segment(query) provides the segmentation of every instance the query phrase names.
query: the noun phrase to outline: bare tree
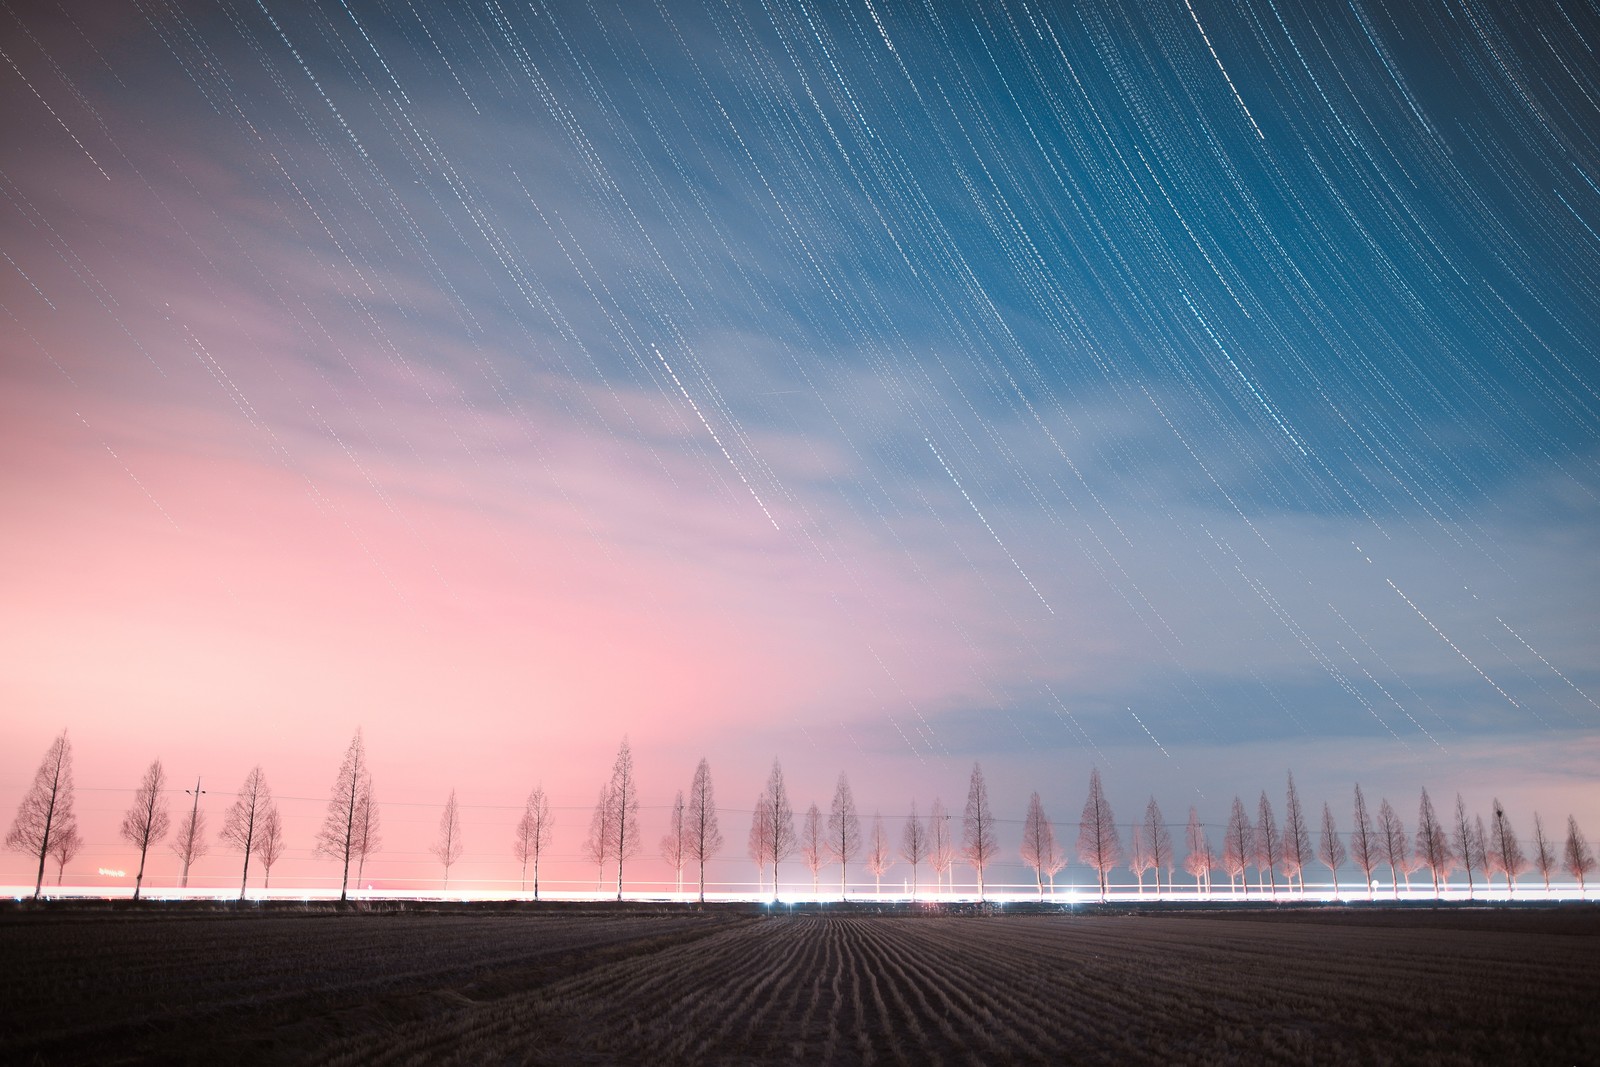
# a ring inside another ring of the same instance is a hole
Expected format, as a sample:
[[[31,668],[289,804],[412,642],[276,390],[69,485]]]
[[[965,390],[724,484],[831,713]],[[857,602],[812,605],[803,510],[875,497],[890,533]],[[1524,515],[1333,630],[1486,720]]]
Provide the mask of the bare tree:
[[[639,852],[641,838],[638,817],[639,802],[630,746],[626,736],[622,742],[614,764],[609,790],[609,797],[613,810],[611,829],[613,833],[612,851],[617,864],[617,901],[622,899],[624,879],[624,862]]]
[[[361,884],[364,874],[364,865],[367,858],[381,848],[379,809],[376,802],[370,774],[364,774],[360,786],[352,829],[351,852],[357,863],[357,886]]]
[[[443,865],[443,876],[442,889],[447,891],[450,868],[460,859],[464,852],[464,843],[456,791],[452,789],[440,817],[437,838],[429,849]]]
[[[1546,892],[1549,892],[1551,874],[1556,868],[1557,863],[1554,844],[1545,834],[1539,814],[1535,812],[1534,851],[1533,864],[1541,873]]]
[[[1362,874],[1370,900],[1372,897],[1372,871],[1380,861],[1380,846],[1369,815],[1361,788],[1357,782],[1354,791],[1354,825],[1350,839],[1350,857]]]
[[[58,863],[57,886],[62,884],[65,865],[79,853],[84,843],[75,824],[69,824],[61,831],[53,834],[49,850],[50,857]]]
[[[1230,880],[1230,891],[1235,891],[1241,884],[1247,896],[1248,888],[1245,871],[1253,852],[1253,841],[1254,829],[1240,798],[1236,795],[1225,832],[1222,860],[1222,867]]]
[[[1581,897],[1586,895],[1586,883],[1588,875],[1595,869],[1596,859],[1583,835],[1576,824],[1575,817],[1569,814],[1568,831],[1564,851],[1565,860],[1568,871],[1579,881]]]
[[[1144,885],[1143,880],[1145,873],[1155,866],[1149,846],[1146,842],[1146,833],[1142,824],[1136,824],[1132,829],[1129,850],[1129,869],[1136,876],[1139,896],[1143,895]],[[1159,874],[1157,875],[1157,885],[1159,888]]]
[[[1045,813],[1038,792],[1031,795],[1022,833],[1021,856],[1025,863],[1035,871],[1039,897],[1043,898],[1045,877],[1051,877],[1065,864],[1053,827]]]
[[[881,878],[894,864],[894,854],[881,815],[875,811],[871,830],[869,835],[865,862],[868,870],[875,877],[875,895],[881,896]]]
[[[1152,795],[1147,805],[1144,824],[1145,841],[1156,877],[1156,890],[1158,897],[1161,889],[1161,869],[1166,868],[1168,887],[1172,885],[1175,862],[1175,858],[1171,834],[1164,822],[1159,806]]]
[[[1427,868],[1431,876],[1436,899],[1440,896],[1440,878],[1448,880],[1454,859],[1445,829],[1439,822],[1425,788],[1422,788],[1415,843],[1416,862]]]
[[[988,798],[986,784],[980,765],[975,761],[969,784],[969,791],[964,814],[962,856],[975,870],[980,901],[985,899],[985,871],[1000,853],[995,827],[995,821]]]
[[[233,802],[225,814],[220,839],[229,846],[243,853],[240,900],[245,900],[250,859],[257,846],[259,830],[267,809],[272,805],[271,793],[259,764],[249,772]]]
[[[747,854],[756,863],[758,870],[758,894],[763,893],[765,888],[765,871],[772,846],[773,828],[772,813],[764,802],[764,794],[758,794],[752,812],[752,821],[747,842]],[[776,893],[776,882],[774,882],[774,893]]]
[[[943,890],[955,857],[955,846],[949,823],[950,817],[940,799],[936,797],[930,809],[929,822],[929,861],[935,872],[937,885]]]
[[[358,827],[362,817],[362,797],[370,791],[370,776],[361,731],[358,727],[337,773],[323,827],[318,834],[313,854],[342,860],[341,903],[347,900],[348,877],[351,857],[363,858],[356,845],[359,839]]]
[[[193,797],[190,814],[179,826],[170,847],[182,862],[180,888],[187,888],[190,867],[193,862],[208,853],[209,845],[204,838],[206,815],[198,807],[200,796],[205,792],[200,787],[200,780],[198,777],[194,790],[189,791]]]
[[[1333,881],[1334,894],[1337,898],[1339,891],[1337,873],[1338,868],[1346,859],[1346,850],[1339,836],[1335,819],[1329,805],[1325,801],[1317,852],[1319,861],[1329,868]]]
[[[1254,857],[1258,872],[1258,885],[1260,875],[1264,875],[1272,897],[1276,895],[1276,872],[1282,853],[1282,839],[1279,834],[1274,814],[1267,793],[1263,790],[1260,797],[1253,841]]]
[[[1197,809],[1191,806],[1185,833],[1186,845],[1185,870],[1195,878],[1197,894],[1209,890],[1210,873],[1215,866],[1213,847],[1199,820]]]
[[[514,842],[514,854],[521,864],[522,880],[522,891],[526,891],[528,865],[532,863],[534,875],[534,900],[539,899],[539,867],[542,854],[549,846],[552,830],[548,799],[541,785],[535,787],[528,796],[525,807],[516,827]]]
[[[1105,798],[1098,769],[1094,768],[1091,772],[1088,794],[1081,814],[1077,850],[1080,860],[1096,870],[1101,902],[1107,899],[1108,873],[1122,861],[1122,847],[1111,807]]]
[[[911,805],[910,814],[902,829],[900,854],[912,867],[912,900],[916,898],[918,885],[917,874],[918,865],[928,854],[929,843],[927,830],[917,814],[915,799]]]
[[[36,857],[38,863],[34,896],[37,900],[41,890],[46,860],[57,835],[65,836],[76,827],[73,803],[72,749],[64,729],[52,742],[36,772],[32,784],[20,803],[13,823],[5,840],[6,847]]]
[[[760,804],[767,814],[771,829],[765,857],[772,869],[774,900],[778,892],[778,864],[793,855],[797,841],[792,810],[786,789],[780,762],[775,758]]]
[[[1475,885],[1474,874],[1475,870],[1481,870],[1480,858],[1474,837],[1474,832],[1462,796],[1458,793],[1451,829],[1452,843],[1456,856],[1460,860],[1467,879],[1469,899],[1473,896]]]
[[[813,895],[819,894],[819,871],[825,861],[826,841],[821,813],[816,804],[812,802],[803,818],[799,835],[799,848],[802,859],[813,878]]]
[[[1402,874],[1406,877],[1408,891],[1410,858],[1409,843],[1401,820],[1385,797],[1381,802],[1378,818],[1377,833],[1380,853],[1385,863],[1390,866],[1393,895],[1398,900],[1399,885]]]
[[[1297,790],[1292,773],[1289,771],[1282,845],[1282,868],[1286,879],[1298,884],[1300,894],[1304,894],[1304,869],[1314,858],[1310,831]]]
[[[139,849],[140,859],[133,898],[136,902],[140,897],[148,848],[164,838],[170,827],[170,820],[164,795],[165,775],[160,759],[152,761],[136,791],[133,803],[125,815],[120,828],[121,836]]]
[[[286,850],[281,819],[276,803],[269,803],[265,810],[258,836],[257,852],[260,858],[264,872],[263,889],[270,888],[270,871]]]
[[[1509,821],[1497,796],[1493,803],[1493,827],[1486,859],[1486,872],[1492,882],[1492,875],[1498,871],[1506,877],[1508,896],[1513,895],[1517,876],[1527,870],[1529,865],[1516,834]]]
[[[685,848],[688,856],[696,863],[698,872],[699,900],[704,903],[705,877],[705,863],[723,847],[723,838],[719,828],[712,781],[707,760],[703,757],[697,766],[688,799]]]
[[[847,896],[847,865],[861,847],[859,818],[851,790],[846,775],[841,771],[828,820],[828,853],[841,867],[841,900]]]
[[[602,786],[592,815],[589,835],[584,844],[584,856],[597,867],[597,889],[603,890],[605,882],[605,865],[613,854],[615,835],[613,826],[614,815],[609,786]]]
[[[686,817],[684,793],[680,789],[676,794],[672,808],[669,814],[668,830],[661,840],[661,854],[675,874],[675,891],[682,892],[683,872],[686,858],[685,845]]]

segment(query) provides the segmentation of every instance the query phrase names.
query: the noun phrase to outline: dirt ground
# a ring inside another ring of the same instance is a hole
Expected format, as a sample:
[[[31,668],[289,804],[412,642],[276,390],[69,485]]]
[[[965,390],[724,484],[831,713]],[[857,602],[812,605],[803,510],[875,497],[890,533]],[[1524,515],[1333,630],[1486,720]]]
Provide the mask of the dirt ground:
[[[1600,1063],[1600,907],[1181,911],[807,907],[570,906],[335,908],[79,907],[0,910],[0,1062],[13,1063],[847,1063]]]

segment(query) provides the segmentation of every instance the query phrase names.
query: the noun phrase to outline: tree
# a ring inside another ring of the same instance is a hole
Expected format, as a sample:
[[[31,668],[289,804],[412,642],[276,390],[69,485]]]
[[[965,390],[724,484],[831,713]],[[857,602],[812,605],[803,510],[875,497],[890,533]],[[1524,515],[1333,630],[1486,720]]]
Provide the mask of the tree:
[[[613,837],[611,850],[617,864],[617,901],[622,899],[624,879],[624,863],[639,851],[641,838],[638,817],[639,802],[630,746],[626,736],[622,742],[614,764],[609,789],[609,801],[612,808],[611,829]]]
[[[813,895],[819,894],[819,871],[825,860],[826,843],[821,814],[816,804],[812,803],[804,816],[800,830],[799,847],[802,858],[813,879]]]
[[[197,778],[196,787],[192,792],[193,800],[190,814],[179,827],[170,847],[182,862],[180,887],[186,888],[191,864],[209,851],[209,845],[204,839],[206,816],[198,807],[199,797],[204,792],[200,787],[200,779]]]
[[[522,890],[526,891],[528,865],[532,863],[534,875],[534,900],[539,899],[539,866],[542,855],[550,843],[552,827],[547,796],[540,784],[530,792],[515,831],[514,854],[521,864],[522,876]]]
[[[683,793],[680,789],[676,794],[669,816],[668,830],[661,840],[661,854],[675,874],[675,891],[682,892],[683,872],[686,856],[685,847],[685,801]]]
[[[597,866],[597,889],[603,890],[605,882],[605,865],[612,855],[614,838],[613,823],[613,812],[609,787],[602,786],[592,815],[589,835],[584,844],[584,856]]]
[[[1440,878],[1448,879],[1454,859],[1445,829],[1439,822],[1425,788],[1421,792],[1418,827],[1415,840],[1416,861],[1422,866],[1427,868],[1432,878],[1436,899],[1440,894]]]
[[[766,821],[770,831],[766,839],[764,860],[771,865],[773,876],[773,894],[775,900],[778,892],[778,863],[793,855],[797,840],[795,830],[792,810],[787,794],[780,762],[775,759],[759,803],[766,816]]]
[[[62,884],[65,864],[71,861],[81,850],[83,842],[75,823],[52,835],[52,839],[49,849],[50,857],[58,863],[57,886]]]
[[[1279,834],[1273,810],[1266,792],[1262,791],[1258,806],[1258,815],[1253,838],[1254,858],[1260,876],[1264,874],[1272,895],[1276,896],[1276,874],[1282,851],[1282,840]]]
[[[712,781],[707,760],[703,757],[696,768],[688,799],[685,848],[687,855],[696,863],[698,872],[699,900],[704,903],[705,877],[705,863],[723,847],[723,838],[719,828]]]
[[[881,878],[893,866],[894,856],[881,815],[875,812],[867,846],[866,860],[867,870],[875,877],[875,894],[881,896]]]
[[[1580,896],[1586,895],[1586,877],[1595,869],[1596,860],[1586,840],[1579,829],[1573,816],[1569,814],[1568,829],[1564,852],[1567,869],[1580,884]]]
[[[269,888],[271,870],[281,857],[285,849],[285,845],[280,814],[275,803],[270,803],[265,810],[259,834],[257,849],[264,871],[263,889]]]
[[[1317,852],[1318,858],[1330,871],[1333,881],[1334,894],[1336,898],[1339,892],[1337,876],[1338,867],[1343,863],[1346,857],[1345,848],[1339,836],[1335,819],[1329,805],[1325,801]]]
[[[828,821],[828,853],[841,867],[841,900],[847,896],[847,865],[861,847],[859,818],[852,793],[846,776],[842,771],[837,783]]]
[[[1038,792],[1031,795],[1022,833],[1021,856],[1025,863],[1035,871],[1039,897],[1043,899],[1045,878],[1050,877],[1053,884],[1053,875],[1064,866],[1064,861],[1053,827],[1045,814]]]
[[[368,768],[361,730],[357,728],[336,776],[323,826],[317,836],[314,854],[341,860],[342,866],[340,902],[346,902],[350,861],[352,857],[364,860],[364,853],[358,849],[361,822],[371,822],[373,815],[369,809],[363,816],[363,807],[370,809],[371,776]],[[369,803],[362,803],[365,796]]]
[[[137,901],[140,897],[148,847],[164,839],[170,827],[170,820],[164,795],[165,777],[161,761],[156,758],[148,768],[137,790],[132,804],[125,815],[120,828],[120,835],[139,850],[139,866],[132,900]]]
[[[752,821],[747,844],[747,854],[756,863],[758,870],[758,894],[765,891],[765,874],[773,833],[772,813],[764,803],[764,795],[758,795],[752,810]],[[774,882],[774,893],[776,893],[776,882]]]
[[[1145,827],[1141,824],[1133,826],[1129,850],[1129,869],[1136,875],[1139,896],[1142,896],[1144,887],[1143,879],[1145,874],[1155,865],[1150,853],[1150,848],[1146,841]],[[1159,888],[1159,874],[1156,882]]]
[[[1369,900],[1372,896],[1372,871],[1380,861],[1379,843],[1370,818],[1359,783],[1356,783],[1354,793],[1354,825],[1350,839],[1350,857],[1363,874],[1363,880],[1367,888]]]
[[[1377,825],[1378,846],[1383,860],[1391,867],[1391,879],[1394,897],[1398,900],[1399,882],[1404,872],[1409,890],[1409,844],[1402,822],[1385,797],[1381,802]]]
[[[1197,894],[1208,891],[1210,872],[1215,866],[1213,847],[1199,820],[1197,809],[1191,806],[1185,833],[1186,845],[1185,870],[1195,878]]]
[[[452,789],[440,817],[437,837],[429,850],[442,862],[444,873],[442,889],[448,890],[449,869],[464,855],[464,844],[456,792]]]
[[[1230,891],[1236,890],[1239,885],[1243,885],[1244,891],[1248,895],[1248,886],[1245,876],[1246,867],[1253,852],[1253,838],[1254,830],[1240,798],[1236,795],[1225,832],[1222,860],[1222,867],[1230,880]]]
[[[1152,794],[1147,805],[1144,826],[1145,842],[1156,877],[1156,890],[1158,897],[1161,889],[1161,869],[1166,868],[1168,887],[1172,884],[1175,859],[1171,835],[1164,821],[1158,804]]]
[[[16,816],[5,840],[6,847],[36,857],[38,863],[34,896],[37,900],[41,890],[46,860],[57,835],[66,836],[77,827],[73,808],[73,784],[71,744],[64,729],[52,742],[36,772],[32,784],[19,805]]]
[[[911,895],[914,901],[916,897],[918,885],[917,874],[918,865],[928,854],[929,842],[927,830],[917,814],[915,799],[911,805],[910,814],[902,829],[900,855],[911,865],[912,875]]]
[[[248,881],[248,871],[250,859],[258,843],[258,833],[267,809],[272,805],[271,793],[259,764],[249,772],[234,801],[225,814],[220,839],[229,846],[243,853],[240,900],[244,900]]]
[[[1081,815],[1077,849],[1079,858],[1097,872],[1101,902],[1107,899],[1108,874],[1122,859],[1122,848],[1112,809],[1104,795],[1098,770],[1094,768],[1091,773],[1088,795]]]
[[[1282,845],[1282,868],[1286,878],[1298,884],[1300,894],[1304,894],[1304,869],[1314,858],[1310,832],[1292,775],[1289,771]]]
[[[1493,825],[1486,860],[1486,874],[1492,879],[1492,875],[1497,872],[1506,876],[1508,896],[1513,895],[1516,877],[1528,869],[1528,862],[1521,849],[1519,840],[1506,815],[1497,797],[1493,801]]]
[[[975,870],[980,901],[985,899],[984,872],[998,855],[999,847],[995,827],[995,821],[988,798],[986,784],[980,765],[975,761],[969,784],[969,791],[964,814],[962,856]]]
[[[1469,899],[1474,894],[1474,872],[1481,869],[1481,859],[1474,833],[1474,829],[1469,819],[1462,796],[1458,793],[1451,827],[1452,843],[1456,855],[1461,861],[1467,879]]]
[[[1552,871],[1556,868],[1556,859],[1554,845],[1548,838],[1543,830],[1541,817],[1535,811],[1534,852],[1533,863],[1541,874],[1546,892],[1550,890],[1550,879]]]
[[[381,847],[379,810],[376,803],[370,775],[364,775],[359,792],[352,831],[351,852],[357,863],[357,886],[361,884],[364,873],[364,865],[367,858]]]
[[[936,874],[936,882],[942,892],[955,858],[955,847],[949,824],[949,816],[940,799],[936,797],[930,809],[928,828],[929,832],[929,861]]]

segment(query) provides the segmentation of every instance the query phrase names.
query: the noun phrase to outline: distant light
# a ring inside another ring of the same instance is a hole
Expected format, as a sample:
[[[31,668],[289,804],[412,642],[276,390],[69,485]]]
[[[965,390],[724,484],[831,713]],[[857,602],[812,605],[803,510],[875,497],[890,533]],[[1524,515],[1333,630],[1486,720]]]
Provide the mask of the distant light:
[[[126,877],[126,871],[118,869],[110,869],[102,867],[97,869],[100,876],[121,878]]]

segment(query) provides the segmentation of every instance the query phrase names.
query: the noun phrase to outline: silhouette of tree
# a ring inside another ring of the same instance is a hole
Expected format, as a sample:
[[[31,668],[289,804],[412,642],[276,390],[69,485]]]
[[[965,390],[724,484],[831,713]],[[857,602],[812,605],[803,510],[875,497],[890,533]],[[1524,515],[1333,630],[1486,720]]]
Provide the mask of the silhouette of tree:
[[[589,834],[584,844],[584,856],[597,867],[597,890],[603,890],[605,885],[605,864],[612,858],[615,839],[614,815],[609,786],[602,786],[591,819]]]
[[[816,804],[812,802],[803,818],[799,834],[799,849],[803,862],[813,877],[813,895],[819,894],[819,879],[820,869],[825,861],[826,842],[821,813]]]
[[[1021,856],[1025,863],[1035,871],[1039,897],[1043,898],[1045,877],[1051,877],[1064,866],[1064,860],[1053,827],[1045,813],[1038,792],[1031,795],[1022,833]]]
[[[1370,900],[1372,897],[1372,872],[1379,862],[1380,847],[1358,782],[1354,790],[1354,825],[1350,838],[1350,857],[1362,874]]]
[[[875,877],[875,895],[881,896],[881,878],[893,866],[894,854],[881,816],[875,811],[867,845],[866,862],[868,870]]]
[[[1533,864],[1540,871],[1546,892],[1550,890],[1550,878],[1557,865],[1554,843],[1549,839],[1543,830],[1541,817],[1535,812],[1534,850]]]
[[[687,855],[697,864],[699,901],[704,902],[705,880],[705,863],[723,848],[723,838],[719,828],[711,776],[707,760],[703,757],[697,766],[688,798],[685,847]]]
[[[847,865],[861,847],[859,818],[852,793],[846,776],[842,771],[837,783],[828,821],[828,853],[841,867],[841,900],[847,896]]]
[[[133,897],[136,902],[140,897],[148,847],[162,840],[169,831],[170,821],[165,796],[165,775],[160,759],[155,759],[149,766],[137,790],[132,804],[125,815],[120,828],[120,835],[137,848],[140,856]]]
[[[270,871],[282,856],[285,849],[285,844],[281,818],[276,803],[270,803],[265,810],[258,836],[257,852],[260,858],[264,873],[263,888],[270,888]]]
[[[969,784],[969,791],[964,814],[962,856],[975,870],[980,901],[985,900],[985,871],[999,854],[999,843],[996,836],[995,823],[981,766],[975,761]]]
[[[1236,794],[1225,833],[1222,860],[1222,869],[1230,878],[1230,891],[1235,891],[1241,884],[1247,896],[1248,886],[1245,876],[1246,867],[1253,853],[1254,828],[1240,799]]]
[[[617,863],[617,900],[622,900],[625,861],[638,853],[641,837],[638,816],[639,801],[630,744],[624,737],[614,764],[608,791],[608,801],[612,809],[610,827],[613,837],[611,852]]]
[[[1215,866],[1213,847],[1199,820],[1197,809],[1191,806],[1185,832],[1186,844],[1185,870],[1195,878],[1197,893],[1209,893],[1210,875]]]
[[[365,755],[362,733],[358,727],[337,773],[323,827],[318,834],[313,854],[341,860],[342,866],[340,902],[346,902],[350,862],[352,858],[363,859],[365,854],[358,849],[361,823],[372,823],[375,814],[370,810],[363,814],[363,807],[371,809],[371,802],[363,804],[363,798],[370,798],[371,778]]]
[[[1425,787],[1421,791],[1418,826],[1415,841],[1415,853],[1417,862],[1428,869],[1433,882],[1435,897],[1439,898],[1441,877],[1447,881],[1455,858],[1451,850],[1446,831],[1439,822]]]
[[[660,846],[662,857],[675,874],[675,891],[682,892],[683,872],[686,858],[685,843],[685,824],[686,814],[684,793],[680,790],[676,793],[673,805],[669,813],[668,830],[661,840]]]
[[[1122,861],[1122,847],[1111,807],[1105,798],[1098,769],[1094,768],[1091,772],[1088,794],[1081,814],[1077,850],[1080,860],[1096,871],[1101,902],[1107,899],[1108,873]]]
[[[1452,823],[1452,844],[1457,857],[1461,862],[1467,879],[1469,899],[1473,896],[1475,885],[1474,872],[1482,870],[1481,853],[1462,797],[1458,792]]]
[[[1282,844],[1269,798],[1263,789],[1258,804],[1258,816],[1253,835],[1253,853],[1258,872],[1258,886],[1260,875],[1264,875],[1270,893],[1275,897],[1277,867],[1281,858]]]
[[[258,844],[258,834],[268,808],[272,806],[271,793],[259,764],[249,772],[232,804],[225,813],[220,839],[231,847],[243,853],[240,900],[245,900],[250,859]]]
[[[552,826],[548,800],[541,784],[530,792],[516,828],[514,842],[514,854],[521,864],[522,880],[522,891],[527,891],[527,867],[532,863],[534,875],[534,899],[539,900],[539,867],[542,854],[549,847],[552,831]]]
[[[1513,895],[1516,877],[1528,869],[1528,863],[1516,834],[1505,814],[1503,807],[1496,796],[1493,802],[1493,826],[1486,858],[1486,875],[1492,884],[1492,875],[1497,872],[1506,876],[1508,896]]]
[[[1137,824],[1132,828],[1129,850],[1129,868],[1136,876],[1139,896],[1143,896],[1145,873],[1155,866],[1149,846],[1146,842],[1146,833],[1143,824]],[[1159,874],[1156,881],[1159,890]]]
[[[444,873],[442,889],[447,891],[450,868],[460,859],[465,851],[456,791],[452,789],[440,817],[437,838],[429,850],[442,862]]]
[[[929,861],[936,874],[936,882],[941,892],[946,887],[946,880],[955,860],[955,846],[950,827],[950,817],[940,799],[936,797],[930,809],[928,826],[929,838]]]
[[[759,803],[765,814],[770,833],[766,839],[764,858],[771,867],[773,875],[773,894],[775,900],[778,893],[778,864],[793,855],[797,841],[792,812],[780,763],[775,759]]]
[[[52,835],[52,840],[49,850],[50,857],[58,863],[57,886],[62,884],[65,865],[73,859],[81,850],[83,842],[76,825],[68,825],[65,829]]]
[[[1329,805],[1325,801],[1318,847],[1318,858],[1330,871],[1333,880],[1334,896],[1338,897],[1339,889],[1337,875],[1338,868],[1346,858],[1345,848],[1339,836],[1335,819]]]
[[[1383,859],[1391,868],[1391,878],[1394,898],[1398,899],[1400,878],[1404,875],[1409,890],[1410,853],[1408,840],[1401,820],[1385,797],[1381,802],[1377,825],[1378,846]]]
[[[1152,794],[1147,805],[1143,827],[1146,846],[1157,879],[1156,888],[1158,897],[1161,889],[1161,872],[1164,867],[1167,872],[1167,884],[1171,888],[1176,862],[1171,834],[1164,822],[1158,803]]]
[[[909,816],[902,829],[900,854],[912,867],[912,900],[916,898],[918,886],[917,872],[919,863],[927,856],[929,845],[927,829],[918,816],[915,801],[913,799]]]
[[[351,854],[357,864],[357,886],[361,884],[364,873],[364,865],[367,858],[379,850],[381,845],[379,813],[370,775],[364,775],[360,787],[352,829]]]
[[[1564,852],[1567,869],[1579,883],[1581,896],[1586,896],[1586,883],[1588,875],[1595,869],[1596,860],[1586,840],[1576,824],[1575,817],[1569,814],[1567,835]]]
[[[40,895],[46,860],[58,835],[66,836],[77,827],[73,808],[73,784],[71,744],[64,729],[52,742],[36,772],[32,784],[20,803],[14,820],[5,840],[6,847],[38,858],[34,899]]]
[[[1282,844],[1282,866],[1286,879],[1297,884],[1300,894],[1304,894],[1304,869],[1314,858],[1309,828],[1297,790],[1292,772],[1288,772],[1287,792]]]
[[[180,888],[187,888],[189,872],[193,862],[209,853],[209,844],[205,841],[206,813],[199,809],[200,783],[197,779],[189,814],[180,824],[169,847],[181,861]]]
[[[759,793],[752,810],[752,822],[747,841],[747,854],[756,863],[758,870],[758,895],[765,891],[765,874],[773,833],[772,813],[764,802],[764,796]],[[776,895],[776,882],[774,882],[774,892]]]

